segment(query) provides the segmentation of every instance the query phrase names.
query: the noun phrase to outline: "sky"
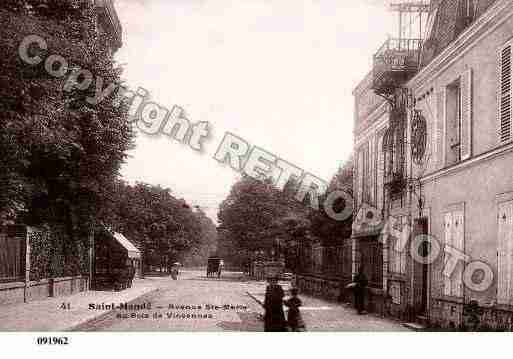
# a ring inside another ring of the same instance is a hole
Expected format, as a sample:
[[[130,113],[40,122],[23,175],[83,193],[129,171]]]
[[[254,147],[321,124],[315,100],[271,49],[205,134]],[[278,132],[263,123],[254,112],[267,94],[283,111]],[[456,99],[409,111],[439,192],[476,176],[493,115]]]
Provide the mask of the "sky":
[[[131,182],[139,181],[168,187],[178,197],[203,208],[212,219],[216,220],[218,207],[239,175],[236,171],[217,162],[213,157],[226,132],[235,134],[255,146],[260,147],[318,177],[328,181],[351,152],[353,141],[353,90],[371,68],[372,55],[394,30],[397,21],[395,15],[388,11],[387,1],[369,0],[155,0],[116,0],[116,6],[123,29],[123,46],[115,56],[125,69],[123,76],[131,88],[142,87],[150,91],[152,100],[169,108],[177,105],[182,106],[191,122],[208,121],[212,134],[204,143],[202,154],[166,136],[138,134],[135,148],[121,171],[123,178]]]

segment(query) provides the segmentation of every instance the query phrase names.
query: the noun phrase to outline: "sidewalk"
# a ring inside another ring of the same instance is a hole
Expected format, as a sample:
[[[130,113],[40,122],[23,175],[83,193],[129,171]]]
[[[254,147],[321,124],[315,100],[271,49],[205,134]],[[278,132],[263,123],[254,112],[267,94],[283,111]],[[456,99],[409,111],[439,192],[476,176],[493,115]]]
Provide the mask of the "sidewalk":
[[[132,288],[118,292],[108,291],[91,291],[78,293],[74,295],[52,298],[33,302],[10,305],[0,306],[0,331],[67,331],[110,312],[112,310],[91,310],[88,305],[93,304],[99,305],[103,303],[107,305],[113,303],[117,305],[131,302],[144,295],[157,290],[171,280],[168,277],[160,278],[147,278],[134,281]],[[62,309],[63,303],[69,304],[71,309]]]
[[[371,313],[359,316],[351,306],[327,301],[312,297],[300,294],[299,296],[303,303],[303,305],[300,309],[308,331],[410,331],[399,322],[386,319]],[[246,293],[261,306],[259,314],[264,315],[263,303],[265,296],[265,285],[260,289],[249,291]],[[288,285],[283,285],[287,297]]]

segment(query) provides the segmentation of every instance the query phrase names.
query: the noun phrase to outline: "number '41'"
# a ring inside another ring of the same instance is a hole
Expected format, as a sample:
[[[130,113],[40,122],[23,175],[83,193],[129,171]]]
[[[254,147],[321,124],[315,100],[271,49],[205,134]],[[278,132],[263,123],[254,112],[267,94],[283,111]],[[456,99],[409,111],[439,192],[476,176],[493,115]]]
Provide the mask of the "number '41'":
[[[64,302],[60,305],[60,309],[69,310],[71,309],[71,304],[69,303]]]

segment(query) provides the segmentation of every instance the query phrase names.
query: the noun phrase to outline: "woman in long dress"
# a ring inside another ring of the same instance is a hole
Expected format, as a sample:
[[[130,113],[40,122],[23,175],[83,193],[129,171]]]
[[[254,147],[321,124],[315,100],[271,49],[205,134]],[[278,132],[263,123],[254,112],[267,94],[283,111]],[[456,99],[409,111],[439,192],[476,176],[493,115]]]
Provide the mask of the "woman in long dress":
[[[284,293],[283,288],[279,285],[276,277],[274,277],[269,279],[269,284],[266,289],[264,305],[265,312],[264,319],[264,331],[269,332],[276,332],[287,331],[287,327],[283,307],[283,301]]]

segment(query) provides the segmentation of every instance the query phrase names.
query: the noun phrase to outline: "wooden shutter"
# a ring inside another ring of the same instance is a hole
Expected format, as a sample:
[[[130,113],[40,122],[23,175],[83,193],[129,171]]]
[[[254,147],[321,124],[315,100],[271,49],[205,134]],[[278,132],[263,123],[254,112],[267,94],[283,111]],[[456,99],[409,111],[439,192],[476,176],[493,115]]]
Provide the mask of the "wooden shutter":
[[[444,134],[446,111],[446,89],[442,87],[436,95],[436,105],[437,111],[435,134],[436,142],[435,140],[436,150],[436,161],[435,161],[437,169],[443,167],[445,162],[444,149]]]
[[[461,78],[461,137],[460,141],[461,145],[461,159],[464,160],[470,158],[472,154],[472,105],[473,99],[472,69],[470,69],[464,73]]]
[[[465,252],[464,251],[464,211],[457,211],[452,213],[452,224],[453,228],[452,241],[453,248],[457,250],[461,253]],[[463,285],[462,280],[464,265],[463,261],[460,260],[455,268],[451,281],[452,292],[451,295],[457,297],[463,297]]]
[[[513,254],[513,201],[499,204],[498,213],[498,264],[497,269],[498,273],[497,286],[497,299],[499,304],[509,304],[513,298],[512,278],[513,262],[512,258]]]
[[[511,118],[512,116],[512,71],[511,67],[512,63],[512,45],[509,44],[501,50],[499,57],[499,102],[498,106],[499,108],[499,126],[500,124],[499,133],[500,141],[502,144],[511,140],[512,128]]]
[[[444,214],[444,242],[445,246],[452,246],[452,236],[453,232],[452,228],[453,220],[452,213],[449,212]],[[452,292],[451,285],[451,280],[449,276],[442,275],[443,279],[443,295],[450,296]],[[445,254],[448,251],[444,251],[444,266],[448,259]]]

